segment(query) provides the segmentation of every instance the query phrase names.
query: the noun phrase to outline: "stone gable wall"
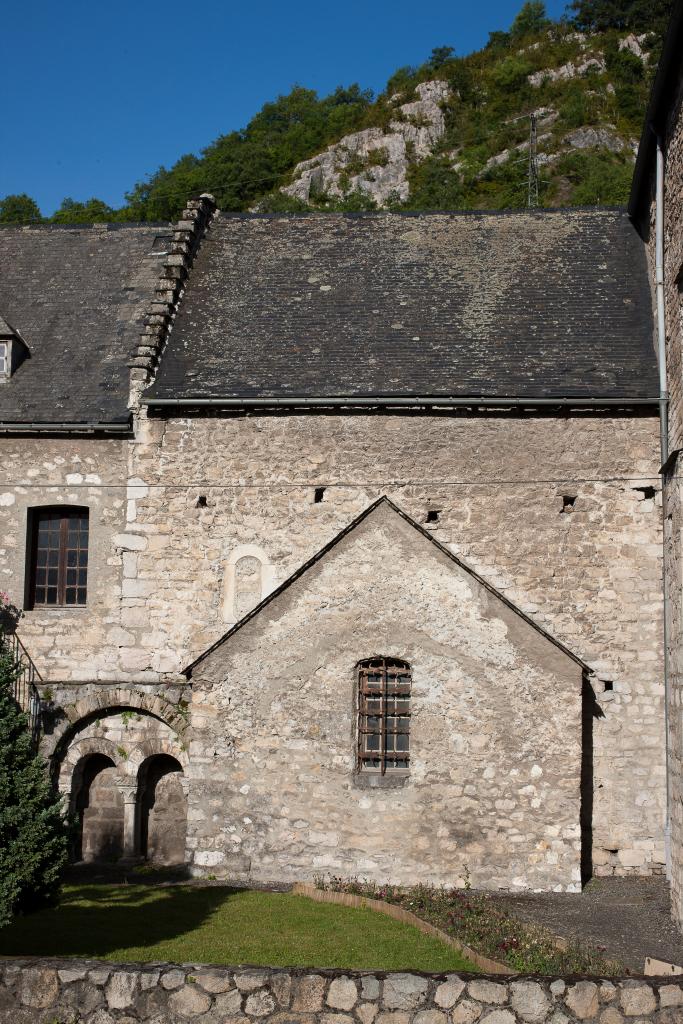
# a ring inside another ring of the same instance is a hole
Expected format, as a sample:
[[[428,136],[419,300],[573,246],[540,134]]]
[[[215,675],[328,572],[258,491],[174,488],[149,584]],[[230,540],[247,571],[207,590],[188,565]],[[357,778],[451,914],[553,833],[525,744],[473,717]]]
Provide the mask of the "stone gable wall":
[[[355,528],[197,668],[192,681],[190,768],[190,801],[205,810],[192,821],[187,843],[193,869],[210,867],[221,878],[308,880],[316,873],[408,884],[416,879],[437,885],[465,884],[467,874],[476,888],[581,889],[580,856],[582,668],[426,539],[386,503],[381,503]],[[377,655],[395,656],[411,665],[410,763],[408,775],[356,772],[357,661]]]
[[[579,1021],[598,1024],[680,1024],[683,1007],[683,986],[677,979],[512,977],[454,974],[391,973],[309,969],[281,969],[168,964],[117,964],[101,961],[69,960],[4,960],[0,965],[0,1021],[15,1024],[69,1024],[76,1019],[83,1024],[182,1024],[194,1020],[207,1024],[396,1024],[569,1024]]]
[[[261,594],[280,583],[384,493],[595,669],[594,687],[603,717],[594,719],[595,758],[594,863],[598,874],[661,870],[664,782],[661,659],[661,521],[657,418],[601,416],[531,417],[433,415],[263,415],[197,419],[141,420],[134,441],[7,439],[0,442],[6,484],[0,487],[0,514],[5,542],[0,553],[0,585],[22,603],[26,507],[77,494],[102,524],[101,542],[91,554],[88,609],[28,612],[19,632],[49,686],[65,683],[71,705],[96,686],[177,687],[180,669],[216,641],[255,595],[253,562],[239,564],[241,558],[262,558]],[[77,489],[72,474],[83,477]]]

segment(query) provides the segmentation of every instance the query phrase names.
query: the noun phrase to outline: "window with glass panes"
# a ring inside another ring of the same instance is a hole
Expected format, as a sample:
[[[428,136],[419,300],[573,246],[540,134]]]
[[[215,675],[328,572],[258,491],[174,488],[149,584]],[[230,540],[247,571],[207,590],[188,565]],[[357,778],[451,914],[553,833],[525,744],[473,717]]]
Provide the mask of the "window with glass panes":
[[[384,773],[409,769],[409,748],[411,671],[408,663],[393,658],[374,658],[358,663],[358,771]]]
[[[87,596],[87,579],[89,526],[87,509],[61,508],[35,510],[33,518],[33,539],[32,606],[85,605]]]

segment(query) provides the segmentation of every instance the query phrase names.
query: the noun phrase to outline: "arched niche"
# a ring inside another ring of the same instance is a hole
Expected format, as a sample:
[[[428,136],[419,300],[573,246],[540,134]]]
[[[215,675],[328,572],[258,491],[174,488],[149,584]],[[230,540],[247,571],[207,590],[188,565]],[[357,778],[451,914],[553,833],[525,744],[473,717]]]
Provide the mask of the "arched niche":
[[[247,544],[237,546],[231,553],[225,565],[223,600],[223,620],[231,625],[239,621],[272,592],[276,585],[274,568],[263,549],[255,545]]]

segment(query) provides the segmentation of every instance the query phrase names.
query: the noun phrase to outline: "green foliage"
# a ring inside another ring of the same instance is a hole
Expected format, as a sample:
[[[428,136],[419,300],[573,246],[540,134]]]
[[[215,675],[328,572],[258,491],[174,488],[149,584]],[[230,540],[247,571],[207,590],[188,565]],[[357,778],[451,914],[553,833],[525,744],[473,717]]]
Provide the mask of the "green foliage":
[[[386,94],[390,96],[396,93],[400,93],[413,85],[415,77],[417,73],[417,69],[410,66],[403,66],[396,71],[389,79],[386,86]]]
[[[503,31],[497,30],[489,33],[489,37],[486,46],[486,50],[494,52],[499,52],[509,48],[510,42],[510,33]]]
[[[451,167],[451,162],[445,157],[432,157],[409,168],[408,177],[410,188],[410,197],[404,208],[411,210],[456,210],[464,206],[464,192],[460,177]]]
[[[389,163],[389,154],[386,147],[377,147],[369,152],[367,159],[367,163],[368,167],[372,167],[376,166],[383,167]]]
[[[545,4],[542,0],[527,0],[515,18],[511,27],[510,32],[512,39],[516,40],[528,35],[540,33],[550,25],[550,21],[547,16]]]
[[[16,670],[4,641],[0,636],[0,928],[8,924],[13,916],[31,911],[53,901],[57,894],[68,851],[68,827],[62,812],[61,799],[52,790],[43,760],[33,753],[26,717],[17,706],[12,695],[12,685]]]
[[[433,48],[430,58],[427,63],[431,70],[436,70],[442,67],[454,54],[454,48],[450,46],[442,46]]]
[[[579,30],[594,33],[614,29],[639,33],[653,32],[660,37],[665,31],[673,5],[673,0],[575,0],[570,5],[570,9],[573,13],[573,22]]]
[[[115,211],[102,201],[96,198],[91,198],[86,203],[77,202],[70,198],[65,198],[60,207],[50,219],[52,223],[80,224],[99,223],[109,222],[115,219]]]
[[[287,95],[265,105],[244,129],[221,137],[205,149],[200,158],[190,155],[184,156],[169,170],[162,168],[147,182],[138,184],[126,198],[136,220],[164,220],[177,218],[187,198],[202,191],[211,191],[222,210],[244,210],[258,198],[272,191],[298,162],[309,157],[343,136],[361,127],[372,100],[372,93],[353,84],[350,88],[340,88],[321,100],[314,91],[297,86]]]
[[[494,65],[491,72],[491,77],[497,88],[509,92],[514,92],[527,85],[526,79],[533,69],[527,61],[518,56],[509,56]]]
[[[6,195],[0,202],[0,223],[9,224],[26,224],[37,223],[43,220],[40,209],[34,200],[27,193]]]
[[[565,154],[558,163],[557,172],[569,181],[572,187],[572,205],[622,205],[627,203],[630,191],[633,168],[632,163],[620,155],[598,150],[589,150]]]
[[[278,190],[270,193],[259,201],[258,208],[261,213],[289,213],[293,214],[306,212],[310,210],[309,205],[298,199],[285,194]]]

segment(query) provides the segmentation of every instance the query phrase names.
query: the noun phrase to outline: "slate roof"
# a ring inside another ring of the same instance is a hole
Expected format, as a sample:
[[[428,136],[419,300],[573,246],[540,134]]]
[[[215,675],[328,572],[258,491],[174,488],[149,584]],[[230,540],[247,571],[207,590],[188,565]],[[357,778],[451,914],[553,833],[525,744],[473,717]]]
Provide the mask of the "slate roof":
[[[128,420],[129,364],[152,301],[164,256],[153,255],[155,238],[172,234],[167,225],[97,225],[87,226],[0,227],[0,315],[15,328],[31,353],[7,382],[0,385],[0,424],[55,423],[65,424],[110,423],[125,424]]]
[[[650,294],[644,248],[625,211],[612,209],[416,214],[218,215],[198,253],[157,377],[147,393],[147,401],[265,397],[396,396],[656,398],[658,391]]]

